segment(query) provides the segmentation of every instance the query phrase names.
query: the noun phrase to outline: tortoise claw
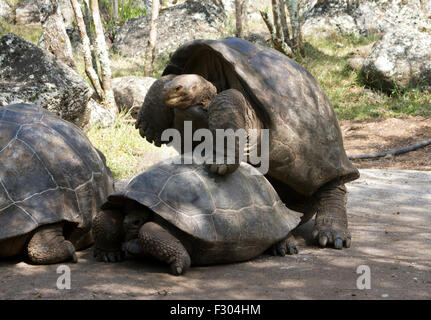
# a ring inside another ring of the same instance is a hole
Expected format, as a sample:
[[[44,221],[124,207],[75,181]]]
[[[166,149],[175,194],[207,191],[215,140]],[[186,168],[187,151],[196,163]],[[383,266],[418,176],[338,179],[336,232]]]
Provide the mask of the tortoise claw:
[[[332,246],[336,249],[340,250],[344,247],[349,248],[351,244],[351,237],[348,230],[341,230],[337,228],[333,228],[329,225],[322,226],[316,225],[312,233],[312,238],[322,247],[327,247]]]
[[[109,251],[98,248],[96,248],[95,247],[93,256],[95,257],[97,261],[108,263],[110,263],[119,262],[124,260],[124,253],[121,251]]]
[[[272,246],[272,254],[275,255],[284,256],[287,254],[289,255],[298,254],[299,252],[295,238],[291,235],[289,234],[286,238],[277,243]]]

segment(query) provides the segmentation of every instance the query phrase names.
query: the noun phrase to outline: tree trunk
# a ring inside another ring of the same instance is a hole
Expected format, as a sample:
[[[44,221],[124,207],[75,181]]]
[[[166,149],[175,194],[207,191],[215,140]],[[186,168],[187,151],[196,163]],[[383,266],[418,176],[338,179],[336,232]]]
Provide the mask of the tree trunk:
[[[72,47],[64,25],[63,18],[59,8],[57,0],[37,0],[37,4],[40,12],[40,20],[43,30],[43,36],[45,44],[45,48],[56,56],[61,61],[76,71],[76,66],[73,58]]]
[[[115,102],[114,95],[112,88],[111,75],[111,70],[109,57],[104,35],[103,28],[100,16],[98,0],[90,0],[91,11],[96,35],[96,50],[99,60],[103,90],[104,92],[104,101],[107,108],[112,110],[118,113],[118,109]]]
[[[157,36],[157,22],[159,11],[159,7],[160,5],[159,0],[152,0],[152,8],[151,21],[149,38],[146,49],[145,54],[145,66],[144,70],[145,70],[144,74],[147,76],[151,75],[153,71],[153,65],[155,57],[156,44]]]
[[[75,16],[75,20],[77,24],[80,35],[85,66],[85,71],[93,86],[100,99],[103,100],[104,98],[104,93],[100,83],[98,75],[96,71],[93,67],[92,56],[90,46],[90,41],[87,32],[86,27],[79,2],[76,0],[70,0]]]
[[[299,1],[297,0],[285,0],[285,2],[289,12],[291,27],[292,31],[292,35],[291,43],[293,51],[297,54],[299,53],[302,48],[302,39],[301,26],[299,16]]]
[[[247,11],[248,5],[249,0],[242,0],[241,3],[242,22],[242,28],[243,34],[247,32],[248,22],[248,15]]]
[[[270,20],[267,13],[263,11],[259,11],[271,35],[271,40],[273,44],[275,49],[292,58],[294,56],[293,53],[291,49],[282,39],[278,39],[276,36],[275,28],[273,24]]]
[[[90,9],[89,0],[83,0],[84,9],[83,16],[86,30],[90,43],[91,59],[93,68],[99,76],[99,74],[97,62],[95,51],[95,42],[93,34],[91,30],[92,20],[90,12]],[[99,78],[100,80],[100,75]]]
[[[114,22],[117,22],[118,20],[119,4],[118,0],[112,0],[113,12],[113,18]]]
[[[235,0],[235,13],[236,27],[235,36],[238,38],[242,38],[243,35],[242,30],[242,24],[243,20],[242,15],[243,15],[241,2],[243,2],[240,0]]]
[[[275,34],[277,39],[285,41],[284,40],[284,33],[281,21],[281,18],[280,5],[279,1],[281,0],[272,0],[272,5],[273,17],[275,29]]]
[[[286,11],[285,4],[283,0],[278,0],[279,8],[281,24],[283,30],[284,38],[284,42],[285,42],[290,45],[290,34],[287,21],[287,16]]]

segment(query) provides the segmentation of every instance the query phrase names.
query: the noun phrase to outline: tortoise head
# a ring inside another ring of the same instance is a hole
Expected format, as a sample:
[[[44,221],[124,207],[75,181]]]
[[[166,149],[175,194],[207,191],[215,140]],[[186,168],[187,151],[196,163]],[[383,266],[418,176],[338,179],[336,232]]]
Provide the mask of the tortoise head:
[[[126,214],[123,221],[123,227],[125,234],[125,241],[130,241],[128,240],[134,239],[138,237],[139,231],[142,225],[149,221],[151,216],[151,211],[145,207],[136,207],[132,209],[128,209],[125,213]]]
[[[170,81],[164,85],[162,92],[163,99],[166,105],[172,107],[184,109],[196,105],[201,105],[205,108],[207,108],[209,104],[217,94],[217,89],[213,84],[197,74],[183,74],[175,77]]]

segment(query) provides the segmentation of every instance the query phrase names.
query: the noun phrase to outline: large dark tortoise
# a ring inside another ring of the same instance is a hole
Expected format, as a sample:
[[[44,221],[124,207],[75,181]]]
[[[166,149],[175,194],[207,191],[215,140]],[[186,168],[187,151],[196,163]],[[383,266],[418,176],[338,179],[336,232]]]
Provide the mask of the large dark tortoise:
[[[226,38],[219,40],[196,40],[183,45],[174,52],[162,76],[150,89],[140,111],[136,125],[143,137],[159,146],[162,133],[166,128],[175,128],[182,132],[184,120],[193,120],[193,129],[208,128],[213,132],[217,129],[245,129],[249,133],[253,129],[269,129],[269,170],[266,176],[288,207],[303,212],[302,222],[308,221],[316,214],[315,224],[312,234],[322,247],[330,244],[339,249],[350,246],[351,238],[348,228],[345,183],[359,178],[359,172],[346,156],[339,125],[331,103],[312,75],[299,64],[273,49],[253,44],[237,38]],[[212,164],[210,169],[221,174],[230,173],[238,167],[238,162],[232,164]],[[248,150],[261,147],[259,139],[249,137]],[[236,143],[237,160],[242,152]]]
[[[111,173],[105,164],[105,157],[94,148],[81,130],[74,125],[37,106],[28,104],[14,104],[0,108],[0,257],[28,254],[30,261],[37,264],[56,263],[72,259],[77,262],[75,251],[90,245],[93,240],[90,232],[93,217],[109,194],[113,192],[113,181]]]
[[[95,255],[100,261],[113,262],[122,260],[123,256],[121,249],[136,255],[150,255],[170,265],[171,272],[176,275],[182,274],[192,264],[196,265],[235,262],[252,259],[271,247],[274,254],[284,255],[287,251],[289,232],[298,225],[302,214],[288,209],[280,199],[270,183],[254,168],[245,162],[231,175],[221,176],[211,172],[207,167],[195,164],[175,164],[168,159],[153,166],[133,179],[124,190],[109,196],[107,203],[102,206],[102,211],[94,218]]]

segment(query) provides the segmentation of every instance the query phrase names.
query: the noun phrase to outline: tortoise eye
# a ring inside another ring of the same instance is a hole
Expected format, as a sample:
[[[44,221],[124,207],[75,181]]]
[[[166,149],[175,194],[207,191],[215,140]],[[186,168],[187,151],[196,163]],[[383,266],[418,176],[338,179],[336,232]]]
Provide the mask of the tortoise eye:
[[[175,89],[176,93],[177,92],[183,88],[182,86],[177,86]]]

